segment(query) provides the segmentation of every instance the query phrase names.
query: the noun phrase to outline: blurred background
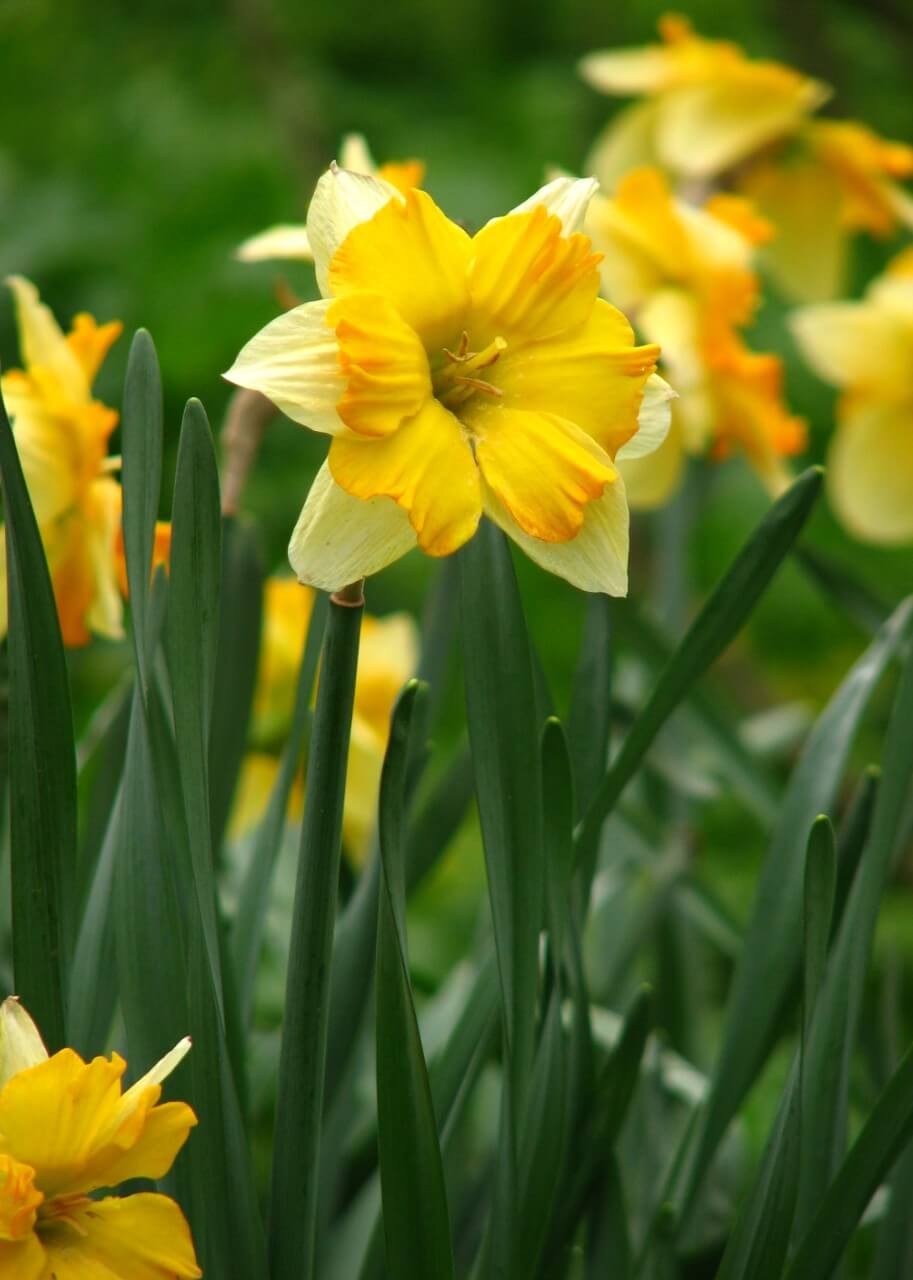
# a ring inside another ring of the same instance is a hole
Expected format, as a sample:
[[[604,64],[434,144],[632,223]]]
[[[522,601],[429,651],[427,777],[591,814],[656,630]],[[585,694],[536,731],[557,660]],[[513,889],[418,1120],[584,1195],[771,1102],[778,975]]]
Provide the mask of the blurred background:
[[[126,333],[109,357],[97,387],[100,398],[117,406],[131,331],[146,325],[157,343],[165,381],[167,435],[173,460],[183,402],[200,396],[218,430],[230,391],[220,377],[244,342],[278,311],[277,279],[305,300],[316,293],[307,264],[242,264],[232,256],[239,241],[275,223],[302,221],[315,180],[347,131],[363,132],[377,160],[419,157],[427,163],[426,186],[451,215],[475,225],[525,198],[553,164],[575,171],[616,104],[586,87],[575,72],[578,59],[589,50],[651,41],[664,5],[652,1],[556,0],[548,4],[355,0],[303,5],[290,0],[69,0],[0,0],[0,272],[31,277],[63,323],[80,309],[123,321]],[[825,112],[859,118],[886,136],[913,141],[909,104],[913,9],[905,0],[743,0],[738,4],[691,0],[686,12],[703,35],[735,38],[753,55],[779,58],[832,83],[836,92]],[[785,702],[818,709],[862,647],[863,635],[791,564],[781,573],[739,646],[721,664],[716,683],[743,715]],[[715,580],[766,507],[768,499],[742,460],[708,468],[692,490],[693,535],[687,541],[685,577],[691,602]],[[324,439],[279,418],[270,429],[245,504],[261,531],[265,565],[284,568],[287,538],[325,447]],[[564,705],[582,622],[583,599],[563,583],[517,561],[531,625],[559,706]],[[763,838],[753,822],[721,795],[703,805],[701,858],[737,912],[743,907]],[[810,462],[820,460],[831,426],[832,393],[801,366],[783,325],[784,305],[768,292],[752,342],[785,355],[790,403],[811,422]],[[822,503],[807,538],[890,602],[911,585],[911,554],[861,547],[841,532]],[[664,567],[661,549],[677,536],[674,519],[662,514],[635,519],[631,592],[642,601],[657,598]],[[370,610],[419,610],[435,565],[414,554],[369,583]],[[84,719],[119,658],[101,642],[72,657],[78,715]],[[899,246],[858,240],[854,268],[857,290]],[[11,302],[0,298],[0,360],[18,364]],[[460,695],[454,678],[452,723],[460,718]]]

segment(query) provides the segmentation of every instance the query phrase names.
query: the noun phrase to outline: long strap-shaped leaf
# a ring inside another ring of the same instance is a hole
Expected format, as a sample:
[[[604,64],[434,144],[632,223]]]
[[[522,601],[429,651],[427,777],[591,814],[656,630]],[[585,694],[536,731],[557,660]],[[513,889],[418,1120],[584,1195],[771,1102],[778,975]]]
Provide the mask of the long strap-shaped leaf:
[[[412,681],[401,694],[394,712],[381,783],[379,832],[382,863],[382,882],[378,915],[376,994],[376,1060],[379,1156],[388,1273],[416,1280],[446,1280],[454,1275],[449,1216],[437,1128],[409,976],[406,931],[406,892],[403,835],[403,812],[410,723],[421,686]]]
[[[305,805],[292,924],[280,1065],[269,1226],[272,1280],[310,1280],[314,1276],[321,1119],[323,1109],[330,969],[341,849],[343,803],[363,602],[349,603],[332,598],[307,768]]]
[[[75,921],[76,773],[68,677],[53,592],[38,526],[30,502],[10,423],[0,400],[0,476],[5,516],[9,630],[9,771],[13,964],[17,992],[39,1025],[52,1051],[65,1045],[65,970]]]
[[[737,634],[805,524],[820,490],[823,474],[817,467],[807,470],[770,509],[690,627],[681,645],[661,674],[647,704],[636,721],[580,824],[577,836],[578,858],[590,878],[601,825],[635,772],[663,724],[698,680]]]

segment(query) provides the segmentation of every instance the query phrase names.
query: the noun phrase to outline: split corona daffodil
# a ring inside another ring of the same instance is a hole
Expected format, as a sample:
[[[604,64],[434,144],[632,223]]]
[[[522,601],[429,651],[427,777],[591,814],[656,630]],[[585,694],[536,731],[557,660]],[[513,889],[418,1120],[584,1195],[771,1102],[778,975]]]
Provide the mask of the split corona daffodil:
[[[425,171],[424,163],[415,159],[387,162],[377,167],[363,135],[353,133],[345,136],[340,149],[339,160],[341,167],[354,172],[371,175],[389,183],[401,192],[421,185]],[[314,261],[306,224],[278,224],[244,241],[238,248],[236,255],[241,261],[250,262],[273,260],[295,260]]]
[[[586,590],[623,594],[627,589],[628,509],[615,457],[639,455],[658,447],[667,432],[669,388],[653,375],[659,348],[637,345],[624,315],[599,298],[598,256],[580,228],[596,183],[559,178],[507,215],[491,221],[473,237],[445,216],[426,193],[413,188],[404,195],[384,181],[332,167],[319,181],[307,218],[322,300],[300,306],[273,321],[243,349],[227,378],[264,394],[292,418],[332,437],[329,456],[314,483],[290,543],[290,560],[300,580],[331,591],[380,569],[416,545],[432,556],[450,555],[472,537],[484,510],[537,563]]]
[[[82,1280],[91,1276],[112,1280],[184,1280],[201,1276],[187,1223],[175,1201],[156,1193],[96,1197],[96,1192],[135,1178],[159,1179],[167,1173],[196,1121],[193,1110],[181,1102],[159,1104],[162,1083],[190,1049],[190,1040],[183,1041],[133,1086],[122,1092],[121,1081],[126,1065],[118,1055],[86,1062],[69,1048],[49,1056],[30,1017],[13,997],[0,1005],[0,1280]]]
[[[806,360],[823,379],[842,390],[837,409],[838,425],[829,449],[828,484],[834,510],[850,532],[861,539],[882,544],[901,544],[913,541],[913,250],[907,249],[896,258],[883,275],[871,283],[863,300],[812,305],[800,309],[792,316],[792,328]]]
[[[601,92],[645,98],[617,115],[596,143],[587,166],[609,191],[630,168],[655,163],[686,187],[715,181],[749,196],[777,230],[764,255],[781,289],[790,297],[806,300],[835,296],[842,286],[851,234],[863,230],[883,238],[913,224],[913,200],[896,182],[913,175],[913,148],[885,140],[859,123],[811,118],[832,90],[780,63],[751,59],[735,44],[699,37],[684,18],[669,14],[660,21],[661,45],[591,54],[580,66],[585,79]]]
[[[118,413],[92,397],[91,386],[108,349],[122,331],[118,321],[100,325],[88,314],[77,314],[70,332],[65,336],[48,308],[40,300],[35,286],[20,276],[8,280],[15,300],[23,369],[9,369],[0,380],[26,482],[44,544],[65,645],[74,646],[86,643],[92,633],[115,639],[123,634],[122,616],[126,582],[121,524],[122,494],[115,474],[121,461],[108,455],[108,441],[118,421]],[[0,553],[0,636],[5,635],[7,601],[5,559]],[[169,527],[160,523],[156,535],[157,561],[167,558]]]
[[[720,458],[735,448],[742,450],[767,486],[777,492],[788,479],[783,459],[804,446],[804,426],[782,404],[782,366],[776,356],[749,351],[738,331],[751,321],[758,297],[758,281],[751,262],[755,246],[767,236],[769,228],[741,198],[718,194],[699,208],[675,198],[664,175],[655,168],[641,168],[623,178],[612,197],[597,195],[591,203],[586,225],[594,245],[602,251],[601,274],[604,294],[634,318],[642,335],[662,348],[664,365],[679,396],[673,405],[673,428],[660,450],[649,457],[620,463],[632,504],[649,508],[665,501],[678,482],[685,455],[707,453]]]
[[[382,765],[388,739],[391,711],[400,689],[417,669],[418,641],[416,625],[409,614],[397,613],[381,618],[365,615],[362,622],[344,803],[343,834],[347,852],[356,864],[363,862],[375,823]],[[272,577],[266,582],[260,664],[252,714],[251,746],[243,765],[232,820],[232,832],[236,837],[245,834],[262,818],[279,771],[279,754],[288,735],[302,651],[313,606],[314,593],[290,577]],[[299,807],[303,796],[300,791],[293,801]]]

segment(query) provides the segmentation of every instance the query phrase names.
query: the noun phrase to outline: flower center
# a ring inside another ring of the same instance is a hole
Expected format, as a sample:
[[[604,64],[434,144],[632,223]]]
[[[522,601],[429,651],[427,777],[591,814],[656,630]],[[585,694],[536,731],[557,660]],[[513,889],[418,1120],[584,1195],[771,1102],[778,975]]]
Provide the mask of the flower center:
[[[497,337],[479,352],[471,351],[469,334],[464,329],[456,349],[443,348],[441,361],[433,374],[433,388],[435,397],[452,412],[477,393],[496,398],[503,394],[500,388],[484,375],[499,359],[507,344],[503,338]]]

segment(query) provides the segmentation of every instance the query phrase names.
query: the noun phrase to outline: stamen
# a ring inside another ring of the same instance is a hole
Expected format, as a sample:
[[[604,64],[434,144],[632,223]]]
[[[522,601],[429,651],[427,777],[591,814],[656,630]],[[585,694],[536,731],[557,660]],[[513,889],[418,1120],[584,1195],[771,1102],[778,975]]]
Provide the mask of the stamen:
[[[489,382],[472,377],[467,376],[455,375],[453,381],[489,395],[497,397],[503,396],[503,390]],[[498,359],[496,355],[493,359]]]

